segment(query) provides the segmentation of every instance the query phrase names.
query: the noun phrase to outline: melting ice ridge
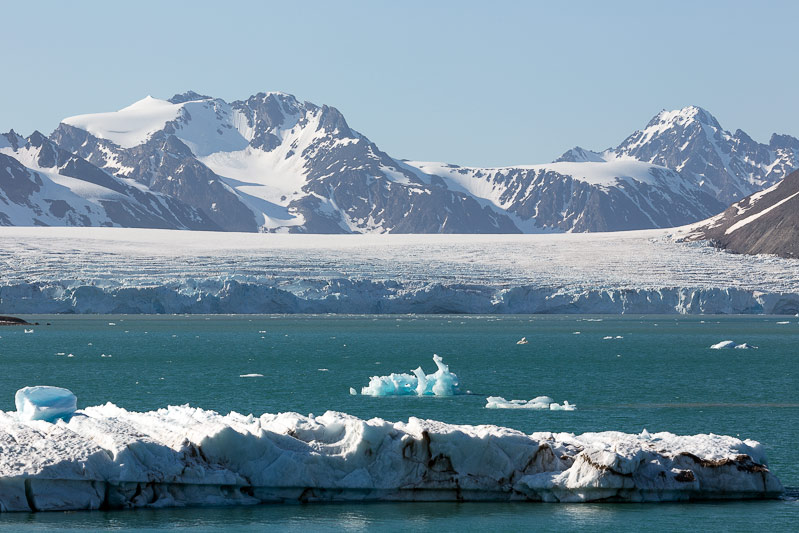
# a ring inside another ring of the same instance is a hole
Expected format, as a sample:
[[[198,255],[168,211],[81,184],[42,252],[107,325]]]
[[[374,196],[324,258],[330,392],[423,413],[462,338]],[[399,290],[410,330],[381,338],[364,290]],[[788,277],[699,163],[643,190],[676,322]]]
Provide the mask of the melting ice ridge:
[[[26,420],[13,412],[0,412],[0,510],[13,511],[151,507],[215,504],[252,504],[266,502],[361,501],[503,500],[566,502],[609,501],[665,501],[716,498],[764,498],[780,496],[784,488],[767,467],[763,447],[757,442],[719,435],[627,434],[613,431],[581,434],[538,432],[529,435],[504,427],[457,425],[411,417],[407,422],[390,422],[377,418],[365,420],[333,411],[317,417],[290,413],[255,415],[226,414],[185,406],[172,406],[149,412],[131,412],[110,403],[77,411],[69,421]]]

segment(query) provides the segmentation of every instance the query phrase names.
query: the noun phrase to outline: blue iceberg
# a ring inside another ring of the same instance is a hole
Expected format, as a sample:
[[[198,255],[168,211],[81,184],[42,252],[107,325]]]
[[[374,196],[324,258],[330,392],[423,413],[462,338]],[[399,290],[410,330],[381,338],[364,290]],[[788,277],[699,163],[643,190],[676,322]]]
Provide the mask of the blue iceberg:
[[[28,420],[41,420],[53,423],[60,419],[68,421],[76,411],[77,397],[67,389],[49,386],[35,386],[22,388],[16,392],[15,399],[16,408],[21,419]]]
[[[407,395],[430,396],[449,396],[460,394],[459,383],[457,375],[449,371],[448,365],[444,364],[441,357],[434,353],[433,358],[438,370],[432,374],[425,374],[421,367],[417,368],[412,374],[399,374],[393,373],[387,376],[371,376],[369,385],[362,388],[361,394],[373,396],[398,396]],[[350,389],[352,394],[355,389]]]

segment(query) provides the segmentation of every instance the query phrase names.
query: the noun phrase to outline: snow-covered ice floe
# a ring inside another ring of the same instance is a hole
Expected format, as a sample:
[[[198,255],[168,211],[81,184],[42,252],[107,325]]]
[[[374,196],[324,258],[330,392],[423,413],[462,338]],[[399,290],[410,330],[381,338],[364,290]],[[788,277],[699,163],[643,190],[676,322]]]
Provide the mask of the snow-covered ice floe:
[[[759,347],[750,345],[746,343],[738,344],[731,340],[726,340],[710,346],[710,349],[756,349]]]
[[[372,376],[368,386],[361,388],[361,395],[378,396],[395,396],[406,395],[429,396],[452,396],[460,393],[458,376],[450,371],[448,365],[444,364],[443,358],[434,353],[433,358],[438,370],[431,374],[425,374],[421,367],[414,370],[413,374],[393,373],[387,376]]]
[[[486,408],[505,409],[521,409],[544,410],[558,410],[571,411],[576,410],[576,406],[565,401],[560,405],[550,397],[546,396],[539,396],[528,401],[524,400],[506,400],[502,397],[492,396],[486,399]]]
[[[376,418],[365,420],[333,411],[317,417],[291,413],[251,415],[217,413],[188,406],[173,406],[149,412],[131,412],[110,403],[77,411],[68,422],[27,421],[14,412],[0,412],[0,511],[63,510],[233,504],[252,504],[264,502],[488,500],[570,502],[607,501],[666,501],[723,498],[777,498],[784,490],[779,480],[767,469],[763,447],[757,442],[719,435],[627,434],[613,431],[581,434],[540,432],[529,435],[504,427],[457,425],[415,418],[395,423]]]

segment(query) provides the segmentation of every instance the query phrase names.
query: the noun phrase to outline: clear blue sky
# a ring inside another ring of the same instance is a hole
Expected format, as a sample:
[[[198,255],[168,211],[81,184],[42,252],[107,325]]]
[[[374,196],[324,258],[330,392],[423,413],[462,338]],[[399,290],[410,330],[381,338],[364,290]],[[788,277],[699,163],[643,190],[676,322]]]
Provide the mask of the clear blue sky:
[[[706,108],[730,131],[740,128],[764,143],[773,131],[799,136],[799,120],[796,23],[799,18],[799,2],[793,1],[506,1],[305,1],[300,2],[106,1],[3,1],[0,5],[3,20],[0,130],[15,129],[26,136],[36,128],[48,134],[66,116],[119,109],[149,94],[163,98],[191,89],[231,101],[262,91],[281,90],[299,98],[340,108],[350,124],[395,157],[479,165],[502,165],[547,162],[575,144],[598,150],[616,144],[662,109],[695,104]]]

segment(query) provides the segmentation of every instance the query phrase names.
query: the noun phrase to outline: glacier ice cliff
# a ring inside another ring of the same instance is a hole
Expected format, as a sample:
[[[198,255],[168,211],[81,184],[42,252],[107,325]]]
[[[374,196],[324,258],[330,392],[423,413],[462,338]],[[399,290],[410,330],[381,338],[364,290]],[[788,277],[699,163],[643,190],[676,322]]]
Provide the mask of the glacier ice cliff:
[[[110,403],[77,411],[68,422],[29,421],[12,412],[0,412],[0,511],[28,511],[152,507],[215,504],[252,504],[265,502],[482,500],[570,502],[609,501],[679,501],[716,498],[778,498],[784,488],[767,467],[763,447],[757,442],[719,435],[678,436],[668,433],[626,434],[612,431],[581,434],[538,432],[529,435],[504,427],[455,425],[415,418],[395,423],[376,418],[365,420],[333,411],[317,417],[291,413],[251,415],[217,413],[188,406],[173,406],[149,412],[131,412]]]
[[[378,235],[338,236],[189,232],[116,228],[0,228],[0,265],[5,265],[0,282],[0,314],[42,313],[518,313],[799,314],[799,261],[768,256],[742,256],[718,251],[704,243],[677,243],[666,230],[594,234],[508,235]]]

